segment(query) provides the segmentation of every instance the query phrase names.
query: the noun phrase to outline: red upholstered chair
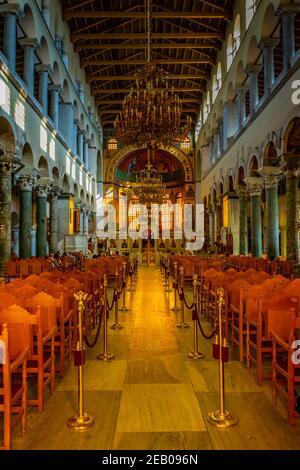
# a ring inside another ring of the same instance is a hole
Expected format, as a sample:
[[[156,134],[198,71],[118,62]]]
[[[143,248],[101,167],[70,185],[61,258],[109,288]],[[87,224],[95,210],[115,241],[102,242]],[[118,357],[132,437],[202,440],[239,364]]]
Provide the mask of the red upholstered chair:
[[[3,447],[0,446],[0,450],[11,450],[11,445],[12,429],[20,420],[22,433],[26,432],[27,387],[27,369],[26,365],[29,354],[30,346],[30,330],[27,324],[0,324],[0,411],[4,416],[4,442]],[[21,374],[21,381],[15,378]]]
[[[17,262],[13,260],[9,260],[5,265],[5,277],[8,279],[13,279],[19,277],[18,268]]]
[[[297,347],[295,341],[299,340],[300,336],[300,317],[297,317],[295,310],[289,311],[284,310],[282,311],[277,311],[277,320],[272,314],[273,321],[270,325],[270,334],[273,346],[272,351],[272,368],[273,372],[272,377],[274,403],[277,404],[279,392],[287,399],[288,419],[290,425],[295,425],[295,421],[297,414],[295,408],[295,392],[296,386],[300,386],[300,366],[295,359],[300,356],[295,352]],[[283,325],[280,321],[281,317],[289,318],[291,322],[285,322]]]

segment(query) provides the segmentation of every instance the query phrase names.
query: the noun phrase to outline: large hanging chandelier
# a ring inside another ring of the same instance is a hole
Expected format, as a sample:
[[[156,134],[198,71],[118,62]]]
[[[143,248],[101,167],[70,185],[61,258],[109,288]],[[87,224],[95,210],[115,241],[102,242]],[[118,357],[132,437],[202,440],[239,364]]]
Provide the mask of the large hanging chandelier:
[[[175,94],[174,89],[169,87],[168,82],[168,76],[166,72],[152,61],[151,40],[152,11],[151,4],[151,0],[145,0],[147,15],[147,64],[143,69],[135,75],[136,83],[136,89],[132,88],[129,94],[125,99],[123,103],[123,107],[121,112],[114,122],[115,136],[118,141],[126,145],[132,145],[143,146],[153,141],[165,145],[165,146],[178,144],[187,138],[191,129],[192,121],[190,116],[187,117],[186,125],[182,126],[182,105],[178,95]]]
[[[139,203],[148,206],[152,204],[157,204],[161,205],[163,202],[166,189],[166,185],[163,184],[162,177],[159,172],[151,161],[150,156],[151,149],[148,145],[147,154],[147,162],[146,166],[140,173],[136,178],[136,182],[132,184],[133,193],[133,197],[138,200]],[[154,154],[155,150],[153,147],[153,163],[154,161]]]

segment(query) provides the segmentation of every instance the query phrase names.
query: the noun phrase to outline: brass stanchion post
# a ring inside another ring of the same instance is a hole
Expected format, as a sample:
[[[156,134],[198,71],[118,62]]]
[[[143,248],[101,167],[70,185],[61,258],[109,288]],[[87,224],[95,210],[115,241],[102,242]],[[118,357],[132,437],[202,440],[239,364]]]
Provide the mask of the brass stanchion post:
[[[104,276],[104,335],[103,333],[104,341],[104,352],[96,357],[98,360],[102,360],[107,362],[112,360],[114,357],[114,355],[108,352],[108,349],[107,326],[107,285],[108,285],[106,276]]]
[[[119,310],[119,272],[117,267],[116,276],[116,282],[114,295],[115,309],[115,322],[111,327],[112,330],[119,330],[123,329],[123,327],[119,322],[118,314]]]
[[[123,304],[121,309],[120,307],[120,311],[125,312],[129,311],[129,308],[127,308],[126,303],[126,263],[123,263],[123,278],[122,282],[123,292]]]
[[[180,328],[189,328],[189,326],[185,321],[184,314],[185,314],[184,295],[184,268],[185,267],[181,266],[179,272],[180,276],[179,277],[179,283],[182,291],[180,295],[181,307],[181,322],[177,324],[177,327]]]
[[[225,429],[232,427],[238,424],[239,418],[233,415],[225,409],[225,382],[224,365],[228,360],[228,344],[226,339],[224,335],[223,326],[223,320],[224,322],[223,313],[225,301],[225,292],[222,288],[218,290],[218,337],[215,346],[219,348],[219,350],[216,355],[219,356],[219,383],[220,405],[220,409],[215,411],[210,412],[208,416],[208,422],[218,428]]]
[[[198,307],[197,303],[198,299],[197,294],[198,282],[198,278],[197,274],[194,274],[193,281],[193,288],[194,308],[193,312],[194,334],[194,351],[188,354],[188,358],[195,360],[203,359],[205,357],[200,351],[199,353],[198,344]]]
[[[84,431],[88,429],[94,425],[95,419],[94,417],[84,412],[84,380],[83,367],[85,363],[85,351],[83,341],[83,319],[84,303],[88,295],[81,291],[74,295],[74,296],[78,304],[78,338],[77,345],[74,356],[74,364],[78,369],[78,413],[70,418],[69,418],[67,422],[67,426],[73,430],[79,432]]]
[[[178,310],[177,301],[177,294],[178,276],[178,263],[176,262],[174,262],[174,306],[171,310],[175,312],[179,311]]]

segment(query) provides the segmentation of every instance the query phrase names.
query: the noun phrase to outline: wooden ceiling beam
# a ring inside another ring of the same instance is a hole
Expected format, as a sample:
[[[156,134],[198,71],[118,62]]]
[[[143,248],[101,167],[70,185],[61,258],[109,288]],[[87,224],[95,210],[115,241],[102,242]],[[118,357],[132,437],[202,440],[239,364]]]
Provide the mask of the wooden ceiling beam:
[[[99,99],[97,100],[96,101],[96,106],[109,105],[122,105],[124,101],[123,99],[115,100],[107,100]],[[196,98],[181,98],[180,101],[182,103],[193,103],[200,104],[200,100]]]
[[[105,81],[109,82],[114,81],[130,81],[135,82],[137,78],[138,77],[124,75],[100,76],[93,75],[87,77],[87,81],[89,82],[94,81]],[[195,75],[189,75],[185,74],[185,75],[181,74],[177,75],[171,75],[171,74],[166,77],[169,80],[198,80],[209,79],[209,75],[208,73],[200,72],[199,74]]]
[[[147,15],[146,12],[120,11],[89,11],[73,10],[71,11],[63,11],[63,17],[64,21],[68,21],[72,18],[81,18],[88,19],[100,18],[115,19],[122,18],[129,19],[127,18],[136,19],[146,19]],[[231,12],[227,11],[212,12],[206,11],[207,12],[195,11],[162,11],[158,12],[154,11],[152,14],[153,19],[210,19],[208,20],[217,19],[224,19],[229,21],[233,18]]]
[[[111,50],[131,50],[135,49],[140,50],[147,50],[147,44],[130,43],[126,44],[101,44],[97,43],[93,44],[84,44],[80,43],[75,45],[75,51],[79,52],[83,50],[104,50],[102,51]],[[217,44],[183,43],[179,44],[173,43],[164,43],[160,44],[152,44],[152,50],[161,49],[201,49],[205,50],[210,49],[214,49],[219,50],[219,46]]]
[[[92,96],[100,95],[101,94],[105,94],[109,95],[121,93],[119,94],[126,94],[130,92],[130,87],[126,88],[122,88],[106,89],[95,88],[92,93]],[[182,93],[192,92],[199,93],[205,93],[205,90],[206,91],[204,87],[199,88],[193,87],[174,87],[174,91],[177,93],[183,92]],[[158,91],[163,91],[164,89],[159,87]],[[142,88],[140,91],[144,91]]]
[[[105,115],[115,115],[120,114],[121,110],[122,111],[121,107],[120,109],[116,109],[104,110],[100,111],[99,114],[100,116]],[[192,109],[187,108],[182,110],[183,113],[199,113],[199,108],[190,108]],[[199,106],[200,108],[200,103]]]
[[[71,39],[73,43],[80,40],[123,40],[128,39],[132,40],[141,39],[146,41],[147,37],[146,33],[71,33]],[[221,32],[198,32],[182,33],[174,32],[169,33],[152,33],[152,39],[178,39],[180,36],[180,39],[216,39],[220,41],[225,41],[225,34]]]
[[[81,62],[81,66],[82,68],[90,66],[103,66],[126,65],[146,65],[147,61],[146,60],[132,59],[128,59],[124,58],[123,60],[100,60],[86,59],[88,60],[83,59]],[[202,60],[196,59],[173,59],[171,58],[167,60],[165,59],[154,59],[152,62],[156,64],[165,65],[173,65],[177,64],[182,65],[184,64],[203,65],[207,64],[214,65],[214,59],[200,59]]]

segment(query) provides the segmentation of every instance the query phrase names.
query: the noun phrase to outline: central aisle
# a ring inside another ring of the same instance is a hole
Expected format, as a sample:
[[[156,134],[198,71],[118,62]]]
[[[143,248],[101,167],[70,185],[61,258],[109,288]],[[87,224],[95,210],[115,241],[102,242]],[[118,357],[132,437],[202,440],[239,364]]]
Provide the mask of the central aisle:
[[[13,449],[41,449],[134,450],[143,449],[147,450],[255,449],[296,449],[300,447],[300,426],[291,429],[285,420],[285,405],[277,409],[272,405],[271,388],[268,382],[263,388],[257,386],[254,379],[239,362],[232,360],[226,368],[227,403],[230,410],[239,416],[241,425],[226,431],[218,431],[207,424],[206,419],[208,412],[218,407],[218,363],[211,359],[211,344],[200,339],[200,349],[207,356],[204,360],[196,362],[189,361],[186,354],[192,350],[193,340],[192,328],[183,331],[176,328],[176,315],[169,310],[173,303],[173,294],[167,295],[163,289],[159,268],[141,268],[135,293],[127,293],[127,301],[131,306],[130,312],[120,315],[120,321],[125,327],[120,331],[109,330],[109,349],[116,357],[111,363],[98,362],[95,358],[103,350],[99,342],[95,348],[87,352],[88,361],[85,370],[85,409],[96,417],[96,425],[85,433],[74,433],[66,427],[66,420],[77,411],[77,379],[76,370],[72,365],[63,381],[58,378],[54,396],[47,400],[44,413],[39,417],[35,411],[29,411],[27,433],[24,439],[18,437],[13,440]],[[109,326],[113,323],[114,315],[110,315]],[[192,326],[190,312],[186,318]]]

